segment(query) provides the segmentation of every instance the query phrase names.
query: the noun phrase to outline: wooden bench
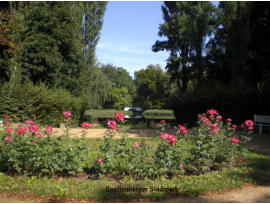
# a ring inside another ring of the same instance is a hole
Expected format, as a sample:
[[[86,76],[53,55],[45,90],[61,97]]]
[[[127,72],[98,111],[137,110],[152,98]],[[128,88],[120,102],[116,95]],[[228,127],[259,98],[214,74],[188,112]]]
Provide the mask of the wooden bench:
[[[269,134],[270,132],[270,116],[254,115],[254,126],[257,125],[258,125],[259,129],[259,134],[262,134],[263,132],[263,126],[268,126],[269,128]]]

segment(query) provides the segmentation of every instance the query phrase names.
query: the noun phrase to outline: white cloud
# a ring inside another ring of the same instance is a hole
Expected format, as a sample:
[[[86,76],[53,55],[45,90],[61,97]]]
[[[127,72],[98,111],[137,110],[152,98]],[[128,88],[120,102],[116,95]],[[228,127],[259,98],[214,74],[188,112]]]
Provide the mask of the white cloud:
[[[115,52],[124,53],[135,54],[142,55],[146,55],[153,56],[151,55],[158,56],[168,57],[168,53],[162,52],[157,52],[157,53],[150,51],[150,47],[148,52],[146,49],[145,51],[145,46],[140,49],[134,47],[139,44],[142,45],[142,43],[134,44],[136,43],[130,43],[129,45],[125,44],[121,44],[117,43],[118,44],[108,43],[107,42],[105,43],[102,42],[97,44],[97,49],[107,50],[108,51],[110,50]]]
[[[98,43],[96,51],[97,60],[101,63],[106,64],[110,63],[118,67],[122,67],[126,69],[134,77],[134,71],[137,71],[141,69],[145,69],[149,64],[157,64],[161,65],[164,69],[166,65],[166,60],[169,55],[167,52],[160,52],[156,53],[151,51],[151,46],[146,43],[132,41],[132,42],[128,43],[124,42],[120,43],[116,42],[111,43],[103,42]]]

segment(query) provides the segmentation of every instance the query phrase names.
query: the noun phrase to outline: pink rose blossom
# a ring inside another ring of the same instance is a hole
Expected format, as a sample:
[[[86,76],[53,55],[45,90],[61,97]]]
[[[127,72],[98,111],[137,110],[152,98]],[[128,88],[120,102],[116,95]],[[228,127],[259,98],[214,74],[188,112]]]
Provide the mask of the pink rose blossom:
[[[72,120],[72,118],[71,117],[67,117],[68,120]]]
[[[187,131],[185,127],[181,125],[178,125],[178,129],[179,127],[178,132],[182,134],[187,134]]]
[[[253,121],[251,120],[246,120],[244,123],[244,124],[248,129],[249,130],[253,130]]]
[[[232,145],[235,145],[235,143],[239,143],[239,139],[238,139],[234,137],[230,138],[231,142]]]
[[[253,121],[251,120],[246,120],[244,124],[247,126],[253,126]]]
[[[31,120],[25,121],[25,123],[29,125],[34,125],[34,122]]]
[[[135,148],[138,148],[139,146],[140,145],[136,142],[133,143]]]
[[[161,132],[160,134],[160,138],[164,140],[168,138],[169,135],[167,133]]]
[[[232,122],[232,119],[231,118],[227,118],[227,122],[230,123]]]
[[[40,138],[42,136],[42,132],[38,132],[37,134],[37,138]]]
[[[4,139],[5,142],[8,141],[12,142],[12,138],[8,136],[7,135]]]
[[[36,138],[33,142],[34,143],[38,142],[37,141]]]
[[[153,159],[151,157],[147,157],[146,159],[147,161],[151,161]]]
[[[122,113],[120,112],[116,113],[114,113],[115,119],[120,122],[124,121],[124,118]]]
[[[97,160],[100,164],[101,162],[102,164],[103,160],[102,158],[98,158]]]
[[[8,120],[9,116],[7,114],[5,117],[5,120]]]
[[[83,128],[82,133],[86,133],[86,130],[84,129]]]
[[[109,120],[107,124],[108,127],[111,128],[116,131],[117,130],[116,123],[113,119],[112,121]]]
[[[237,125],[232,125],[232,129],[235,130],[237,129]]]
[[[89,128],[90,126],[91,125],[87,122],[83,122],[82,125],[83,128]]]
[[[176,137],[173,135],[169,135],[167,139],[169,144],[173,146],[174,145],[176,141]]]
[[[10,128],[6,128],[5,131],[5,132],[10,133],[12,133],[14,130]]]
[[[211,124],[209,125],[211,129],[209,132],[210,134],[215,133],[216,133],[220,130],[219,129],[217,124]]]
[[[51,126],[47,125],[45,131],[48,133],[52,133],[53,132],[53,128]]]
[[[72,114],[68,111],[63,111],[64,118],[65,117],[67,118]]]
[[[163,125],[166,121],[165,120],[161,120],[161,122]]]
[[[18,134],[23,135],[25,131],[27,131],[28,128],[26,127],[22,128],[18,128],[16,131],[17,136]]]
[[[217,117],[216,115],[216,118],[219,122],[222,118],[222,116],[218,115]]]
[[[201,120],[204,124],[209,124],[210,122],[210,120],[206,117],[202,117]]]
[[[205,112],[210,115],[212,115],[213,118],[214,116],[213,117],[214,114],[218,115],[219,114],[216,110],[212,109],[208,110]]]
[[[28,128],[31,133],[36,133],[39,129],[39,127],[35,125],[30,125],[32,126],[28,126],[30,127]]]
[[[181,169],[185,166],[181,163],[180,166]]]

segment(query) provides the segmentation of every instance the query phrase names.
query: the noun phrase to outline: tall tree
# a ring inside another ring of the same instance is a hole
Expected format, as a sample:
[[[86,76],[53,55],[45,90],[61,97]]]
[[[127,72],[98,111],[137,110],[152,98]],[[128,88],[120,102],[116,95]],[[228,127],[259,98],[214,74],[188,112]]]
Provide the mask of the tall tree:
[[[19,45],[19,35],[21,28],[21,26],[17,16],[22,3],[8,2],[1,2],[0,5],[0,81],[9,81],[16,72],[16,64],[15,59],[17,55],[18,55],[20,50]]]
[[[139,71],[135,72],[135,83],[138,95],[134,98],[136,103],[144,108],[149,108],[156,109],[165,108],[167,100],[167,95],[169,88],[168,89],[169,80],[168,78],[159,65],[148,65],[146,69],[143,69]]]
[[[84,2],[83,3],[83,23],[82,32],[83,54],[84,60],[85,60],[87,64],[89,64],[93,65],[95,62],[95,49],[100,36],[100,31],[102,27],[104,14],[106,9],[107,2],[103,1],[86,1]]]
[[[166,50],[170,51],[170,56],[166,67],[174,80],[178,82],[179,89],[186,90],[188,81],[195,78],[201,83],[205,69],[205,65],[203,57],[203,53],[205,46],[205,40],[207,36],[211,34],[215,16],[214,14],[215,8],[210,2],[165,2],[162,7],[164,23],[160,25],[158,34],[161,38],[166,36],[167,40],[161,41],[157,41],[153,47],[153,51],[157,52],[159,51]]]
[[[100,31],[102,27],[104,14],[106,9],[107,2],[96,2],[93,1],[89,2],[83,2],[82,5],[83,10],[82,21],[83,26],[81,31],[82,37],[81,39],[82,49],[83,65],[84,63],[83,69],[78,80],[80,83],[80,94],[84,99],[85,107],[90,108],[99,108],[105,103],[106,97],[107,92],[111,89],[111,84],[108,79],[97,66],[95,56],[95,49],[100,36]]]
[[[24,15],[24,29],[22,33],[21,54],[21,58],[22,74],[23,78],[29,78],[35,83],[40,81],[44,82],[51,87],[63,87],[74,93],[74,92],[78,86],[77,80],[80,75],[80,71],[82,67],[82,59],[80,47],[81,37],[76,30],[80,30],[82,26],[78,27],[78,25],[74,19],[78,18],[81,19],[81,16],[75,16],[72,12],[72,2],[29,2],[29,5],[25,6],[23,11]]]

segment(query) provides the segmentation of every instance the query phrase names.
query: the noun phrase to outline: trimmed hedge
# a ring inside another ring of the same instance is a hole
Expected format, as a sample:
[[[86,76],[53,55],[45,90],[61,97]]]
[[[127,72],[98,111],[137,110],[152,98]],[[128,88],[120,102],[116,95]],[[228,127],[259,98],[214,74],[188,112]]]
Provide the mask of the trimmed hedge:
[[[144,118],[149,119],[175,119],[174,112],[173,110],[164,110],[166,109],[162,110],[153,109],[149,109],[143,112],[143,114]]]
[[[81,100],[73,96],[67,91],[63,89],[49,89],[43,84],[35,85],[31,82],[26,82],[23,84],[18,84],[12,88],[10,86],[8,83],[2,84],[0,91],[0,116],[8,115],[11,121],[22,122],[30,119],[35,121],[43,125],[49,124],[53,126],[58,126],[62,123],[64,119],[62,113],[65,110],[72,112],[72,123],[77,125],[79,121],[80,114]]]
[[[125,111],[112,109],[104,110],[99,110],[94,109],[90,110],[86,110],[85,113],[85,118],[88,118],[88,120],[97,119],[113,119],[114,117],[114,113],[119,112],[123,113],[125,115],[132,117],[133,113],[132,111]],[[144,118],[147,119],[175,119],[174,113],[173,110],[164,110],[150,109],[148,110],[147,110],[142,113]]]
[[[120,112],[124,114],[125,115],[132,116],[133,113],[131,111],[127,111],[112,109],[106,109],[102,110],[94,109],[89,109],[91,110],[86,110],[84,115],[87,120],[98,119],[113,119],[114,117],[114,113]]]

